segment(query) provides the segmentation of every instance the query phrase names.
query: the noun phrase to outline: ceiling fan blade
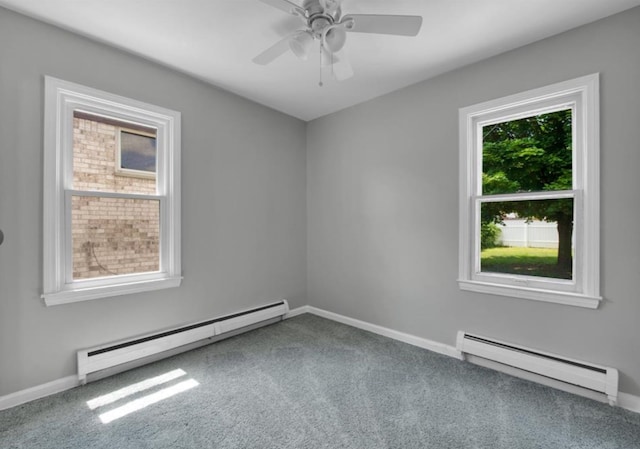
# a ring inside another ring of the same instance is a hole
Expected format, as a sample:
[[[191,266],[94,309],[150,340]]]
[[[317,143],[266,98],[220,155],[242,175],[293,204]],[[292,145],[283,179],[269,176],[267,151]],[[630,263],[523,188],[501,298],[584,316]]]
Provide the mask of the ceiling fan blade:
[[[422,23],[422,16],[392,15],[350,14],[344,17],[340,22],[345,24],[347,30],[353,32],[383,34],[409,36],[416,36],[420,30]]]
[[[276,43],[255,57],[254,57],[252,61],[257,64],[262,65],[267,65],[290,49],[289,42],[291,37],[287,36]]]
[[[290,14],[298,16],[305,17],[306,13],[303,8],[287,0],[259,0],[266,4]]]

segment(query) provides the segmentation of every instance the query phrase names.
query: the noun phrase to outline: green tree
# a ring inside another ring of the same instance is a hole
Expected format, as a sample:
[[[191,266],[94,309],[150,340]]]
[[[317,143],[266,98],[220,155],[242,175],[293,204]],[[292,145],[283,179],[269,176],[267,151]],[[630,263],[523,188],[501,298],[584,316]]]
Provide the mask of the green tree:
[[[525,192],[572,190],[572,145],[571,110],[564,110],[487,126],[483,130],[483,177],[482,181],[483,195]],[[482,223],[501,222],[507,214],[515,213],[521,218],[542,220],[557,223],[559,241],[558,254],[558,270],[570,273],[572,264],[573,199],[551,199],[531,201],[510,201],[482,204]]]
[[[481,224],[480,234],[481,240],[481,250],[492,248],[497,246],[497,241],[501,234],[501,230],[497,224],[493,222],[485,222]]]

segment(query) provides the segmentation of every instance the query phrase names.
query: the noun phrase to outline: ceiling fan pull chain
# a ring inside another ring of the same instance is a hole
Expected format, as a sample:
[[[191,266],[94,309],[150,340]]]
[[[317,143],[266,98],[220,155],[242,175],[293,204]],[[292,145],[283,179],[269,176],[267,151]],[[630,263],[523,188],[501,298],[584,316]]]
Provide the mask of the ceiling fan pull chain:
[[[331,52],[331,72],[334,79],[336,78],[335,72],[334,70],[334,66],[335,60],[333,52]]]
[[[319,48],[320,49],[319,54],[319,84],[318,82],[319,87],[322,87],[323,86],[322,77],[322,54],[323,46],[321,41]]]

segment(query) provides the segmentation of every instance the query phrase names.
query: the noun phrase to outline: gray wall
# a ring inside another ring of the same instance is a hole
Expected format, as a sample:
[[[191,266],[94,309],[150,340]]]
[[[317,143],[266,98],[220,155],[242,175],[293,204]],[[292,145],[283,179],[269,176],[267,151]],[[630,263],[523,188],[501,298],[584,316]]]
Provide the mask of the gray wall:
[[[77,349],[179,324],[212,317],[286,297],[293,308],[306,303],[305,123],[258,105],[155,64],[0,8],[0,227],[5,233],[5,242],[0,248],[0,396],[74,374],[76,369],[74,354]],[[43,78],[45,74],[181,111],[182,115],[182,253],[184,281],[180,288],[45,308],[39,296],[42,292]]]
[[[639,195],[640,90],[635,86],[640,77],[640,8],[409,87],[360,106],[306,124],[165,68],[0,8],[0,227],[7,237],[0,249],[0,396],[75,373],[74,350],[124,337],[234,311],[284,297],[295,307],[305,303],[452,345],[458,329],[468,330],[621,369],[623,391],[640,395],[640,305],[633,286],[640,273]],[[463,292],[457,289],[458,107],[595,72],[601,72],[602,154],[602,291],[607,301],[596,311],[558,305]],[[42,288],[42,169],[43,77],[47,74],[183,112],[183,285],[176,289],[45,308],[39,296]]]
[[[621,371],[621,391],[640,395],[640,302],[636,289],[640,271],[640,199],[640,87],[640,7],[415,85],[307,124],[308,297],[310,305],[452,345],[458,330],[465,330],[617,368]],[[596,310],[459,291],[456,281],[458,264],[458,108],[595,72],[601,72],[601,205],[602,293],[607,300]]]

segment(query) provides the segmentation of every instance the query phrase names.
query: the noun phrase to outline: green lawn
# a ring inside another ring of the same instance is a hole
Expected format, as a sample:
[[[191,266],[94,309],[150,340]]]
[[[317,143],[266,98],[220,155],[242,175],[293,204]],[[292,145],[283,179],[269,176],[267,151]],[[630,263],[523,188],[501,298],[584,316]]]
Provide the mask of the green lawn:
[[[483,250],[481,253],[481,271],[486,272],[492,272],[516,274],[554,278],[565,279],[571,279],[572,275],[571,270],[562,270],[557,267],[557,249],[537,248],[507,247],[497,247]]]

